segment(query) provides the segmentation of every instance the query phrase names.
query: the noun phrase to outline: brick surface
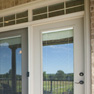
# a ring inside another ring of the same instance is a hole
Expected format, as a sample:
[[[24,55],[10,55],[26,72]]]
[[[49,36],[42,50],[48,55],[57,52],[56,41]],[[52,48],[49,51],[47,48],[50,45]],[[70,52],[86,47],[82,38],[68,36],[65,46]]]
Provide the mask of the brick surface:
[[[94,22],[92,20],[91,26],[93,30],[94,28]]]
[[[0,2],[0,9],[2,9],[2,0]]]
[[[92,73],[91,71],[92,75],[92,94],[94,94],[94,0],[90,0],[90,7],[91,21],[91,62],[92,66],[91,64],[92,68]]]
[[[94,6],[94,1],[90,1],[90,6]]]
[[[93,13],[94,11],[94,6],[91,6],[90,9]]]
[[[91,31],[91,35],[94,35],[94,29],[92,27]]]
[[[29,0],[15,0],[15,6],[18,5],[23,4],[31,1]]]
[[[0,10],[12,7],[23,4],[30,2],[37,1],[42,1],[40,0],[0,0]],[[92,8],[91,8],[92,10],[94,9]]]
[[[12,7],[23,4],[33,1],[36,1],[34,0],[0,0],[0,10],[3,9],[9,8]]]
[[[91,17],[91,22],[94,22],[94,17]]]
[[[19,1],[18,3],[19,0],[15,0],[15,5],[19,5]]]
[[[94,12],[91,12],[91,17],[93,17],[94,16]]]
[[[2,8],[4,9],[9,8],[14,6],[14,0],[2,0]]]

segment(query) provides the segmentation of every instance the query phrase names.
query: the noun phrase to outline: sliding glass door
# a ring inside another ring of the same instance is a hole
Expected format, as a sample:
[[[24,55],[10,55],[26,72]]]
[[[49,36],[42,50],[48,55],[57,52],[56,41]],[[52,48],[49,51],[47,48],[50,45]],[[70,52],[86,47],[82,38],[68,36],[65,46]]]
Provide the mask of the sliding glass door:
[[[27,94],[27,86],[28,82],[27,80],[26,73],[28,69],[27,56],[27,29],[19,29],[21,30],[17,30],[1,33],[0,34],[0,94]]]

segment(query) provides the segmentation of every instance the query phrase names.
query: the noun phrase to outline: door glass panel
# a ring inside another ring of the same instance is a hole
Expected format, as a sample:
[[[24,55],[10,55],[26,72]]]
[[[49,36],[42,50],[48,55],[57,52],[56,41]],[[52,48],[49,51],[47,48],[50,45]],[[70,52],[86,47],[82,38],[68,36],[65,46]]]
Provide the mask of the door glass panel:
[[[22,79],[21,64],[21,60],[22,62],[21,55],[22,57],[21,52],[22,54],[21,47],[21,37],[11,37],[13,38],[9,38],[1,39],[0,42],[0,94],[22,94]]]
[[[43,54],[43,94],[74,94],[74,73],[73,66],[74,68],[73,57],[73,28],[68,28],[66,29],[56,30],[52,31],[44,32],[42,34]]]

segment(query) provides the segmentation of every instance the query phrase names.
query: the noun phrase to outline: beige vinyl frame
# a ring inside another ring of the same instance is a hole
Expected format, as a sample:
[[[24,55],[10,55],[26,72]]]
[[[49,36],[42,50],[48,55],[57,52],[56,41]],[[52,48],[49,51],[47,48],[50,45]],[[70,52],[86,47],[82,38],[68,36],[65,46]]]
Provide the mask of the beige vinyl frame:
[[[28,94],[34,94],[34,84],[33,80],[34,80],[33,76],[34,74],[33,63],[34,59],[33,58],[34,55],[33,48],[34,50],[33,43],[34,45],[33,40],[33,27],[36,26],[44,24],[52,23],[62,21],[62,20],[64,21],[76,18],[83,17],[84,17],[84,54],[85,70],[85,94],[91,94],[91,85],[92,87],[91,78],[91,69],[90,52],[90,26],[89,9],[89,0],[84,0],[85,2],[85,11],[81,12],[74,13],[61,16],[54,17],[41,20],[37,21],[32,21],[32,9],[33,9],[44,6],[44,5],[46,6],[52,4],[63,2],[65,0],[37,0],[39,1],[34,1],[29,3],[17,6],[16,7],[10,8],[3,10],[0,11],[0,17],[4,16],[9,15],[20,12],[27,10],[28,10],[28,22],[26,23],[19,24],[11,26],[4,27],[0,28],[0,32],[6,32],[10,30],[20,29],[23,28],[28,27],[28,70],[30,73],[30,77],[27,79],[29,80],[28,85],[29,89],[28,87]]]

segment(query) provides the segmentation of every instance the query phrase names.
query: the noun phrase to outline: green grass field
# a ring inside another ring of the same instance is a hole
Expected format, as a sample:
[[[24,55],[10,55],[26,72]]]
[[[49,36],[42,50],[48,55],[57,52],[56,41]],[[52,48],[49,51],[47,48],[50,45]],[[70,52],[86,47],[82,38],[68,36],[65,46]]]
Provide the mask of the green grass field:
[[[43,90],[44,94],[50,94],[48,93],[55,94],[63,94],[65,92],[72,92],[72,94],[73,94],[73,82],[71,81],[52,81],[52,84],[51,81],[44,81],[43,84]],[[21,81],[17,81],[16,86],[17,94],[20,92],[22,92],[22,82]],[[3,90],[1,83],[6,84],[8,84],[10,88],[11,86],[12,88],[12,82],[10,81],[0,81],[0,90]]]
[[[3,81],[5,80],[1,81],[0,82],[0,90],[2,91],[4,89],[2,85],[3,84],[8,85],[11,89],[12,85],[12,81],[11,80],[5,81],[7,80]],[[17,93],[22,92],[22,84],[21,79],[20,81],[16,81],[16,89],[17,91],[16,90]]]
[[[63,92],[73,92],[73,82],[67,81],[52,81],[52,87],[51,86],[51,81],[44,81],[43,86],[44,93],[45,92],[52,92],[52,94],[63,94]],[[50,89],[52,88],[52,90]]]

